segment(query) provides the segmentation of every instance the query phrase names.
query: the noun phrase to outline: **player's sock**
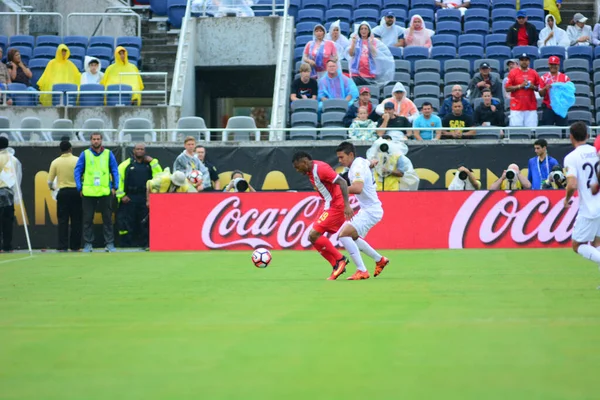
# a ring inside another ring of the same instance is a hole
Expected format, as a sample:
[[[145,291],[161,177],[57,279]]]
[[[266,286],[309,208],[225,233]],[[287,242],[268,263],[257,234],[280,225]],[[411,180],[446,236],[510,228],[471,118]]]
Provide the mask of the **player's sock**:
[[[358,270],[363,271],[367,271],[361,256],[359,249],[354,240],[350,237],[340,237],[339,239],[349,253],[352,259],[356,265]]]
[[[381,260],[382,256],[374,249],[363,239],[359,237],[355,242],[358,248],[368,256],[371,257],[374,261],[378,262]]]
[[[335,247],[328,238],[324,236],[321,236],[315,241],[314,246],[321,255],[328,261],[329,261],[332,266],[336,265],[337,260],[340,260],[343,256]]]
[[[583,244],[578,247],[578,253],[584,257],[598,264],[600,264],[600,251],[588,244]]]

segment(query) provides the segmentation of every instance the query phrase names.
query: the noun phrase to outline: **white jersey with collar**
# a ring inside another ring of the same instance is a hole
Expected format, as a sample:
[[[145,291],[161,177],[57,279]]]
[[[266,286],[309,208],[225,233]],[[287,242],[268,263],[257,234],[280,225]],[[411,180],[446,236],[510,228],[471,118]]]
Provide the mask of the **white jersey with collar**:
[[[377,208],[381,208],[381,202],[378,197],[375,182],[370,167],[370,162],[362,157],[356,157],[350,167],[348,176],[351,184],[354,182],[363,182],[363,189],[361,193],[355,195],[359,203],[361,209]]]
[[[564,162],[567,177],[572,176],[577,178],[577,184],[579,199],[579,207],[578,214],[586,218],[592,219],[600,217],[600,196],[594,196],[591,191],[591,185],[598,182],[596,172],[600,164],[596,152],[595,147],[587,144],[584,144],[577,147],[565,157]]]

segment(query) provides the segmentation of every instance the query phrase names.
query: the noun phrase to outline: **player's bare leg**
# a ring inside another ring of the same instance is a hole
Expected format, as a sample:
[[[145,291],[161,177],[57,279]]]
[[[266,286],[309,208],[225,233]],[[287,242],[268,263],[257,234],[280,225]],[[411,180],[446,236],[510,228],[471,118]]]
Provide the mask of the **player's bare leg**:
[[[356,241],[359,237],[358,233],[353,225],[348,221],[342,228],[339,234],[339,239],[349,253],[351,258],[357,266],[357,272],[350,277],[346,279],[351,280],[359,280],[368,279],[370,276],[365,266],[361,256],[360,251],[356,243]]]
[[[327,237],[324,236],[319,232],[313,229],[309,233],[308,239],[316,250],[329,262],[333,269],[332,275],[328,279],[335,276],[332,280],[336,279],[342,274],[346,272],[346,266],[349,262],[349,260],[339,252]]]

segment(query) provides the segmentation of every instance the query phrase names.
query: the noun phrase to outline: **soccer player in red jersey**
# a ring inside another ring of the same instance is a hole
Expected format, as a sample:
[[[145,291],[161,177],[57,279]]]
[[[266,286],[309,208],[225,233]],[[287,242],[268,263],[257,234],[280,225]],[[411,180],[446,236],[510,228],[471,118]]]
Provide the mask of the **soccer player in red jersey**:
[[[333,271],[328,280],[334,280],[344,273],[349,260],[339,252],[327,237],[323,236],[324,233],[336,233],[346,221],[353,217],[354,213],[349,203],[348,188],[347,182],[332,169],[327,163],[315,160],[306,152],[298,152],[294,154],[292,162],[295,169],[302,174],[307,175],[312,185],[322,198],[324,202],[323,207],[313,225],[312,229],[309,233],[309,239],[315,248],[333,267]]]

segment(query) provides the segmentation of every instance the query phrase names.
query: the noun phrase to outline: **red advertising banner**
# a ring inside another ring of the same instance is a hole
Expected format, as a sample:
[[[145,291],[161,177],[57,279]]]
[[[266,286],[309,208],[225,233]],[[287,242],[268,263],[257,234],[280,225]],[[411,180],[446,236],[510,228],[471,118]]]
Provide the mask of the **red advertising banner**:
[[[384,210],[384,218],[368,233],[367,240],[377,249],[502,248],[537,247],[559,247],[568,245],[578,208],[578,199],[574,197],[572,206],[568,209],[563,208],[564,191],[489,191],[391,192],[379,194]],[[260,193],[152,194],[150,198],[150,246],[152,251],[207,250],[217,249],[232,250],[246,250],[258,247],[274,249],[309,249],[308,233],[321,207],[321,198],[313,193],[284,193],[264,192]],[[335,234],[331,240],[337,245],[337,238]],[[352,197],[353,208],[358,206]]]

